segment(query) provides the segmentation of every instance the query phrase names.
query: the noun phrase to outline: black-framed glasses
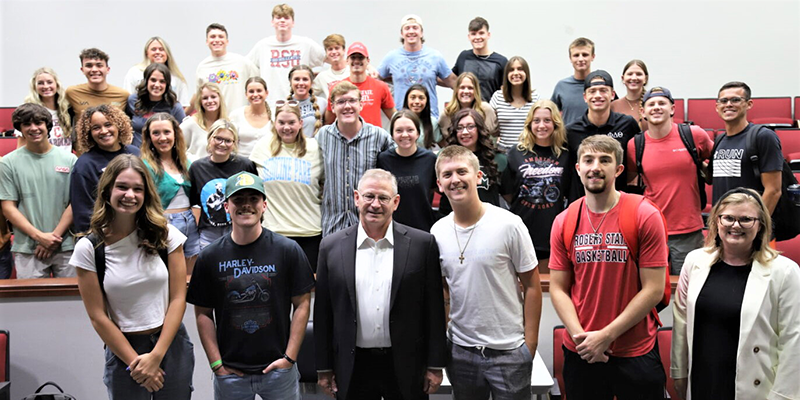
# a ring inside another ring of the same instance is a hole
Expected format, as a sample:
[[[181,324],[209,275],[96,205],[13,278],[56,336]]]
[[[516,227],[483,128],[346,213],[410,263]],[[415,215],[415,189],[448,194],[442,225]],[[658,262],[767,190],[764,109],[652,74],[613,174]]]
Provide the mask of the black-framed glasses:
[[[738,97],[722,98],[718,98],[716,101],[717,104],[725,105],[729,103],[733,105],[738,105],[748,100],[748,99],[741,97],[736,96]]]
[[[757,220],[759,222],[759,218],[748,216],[736,216],[725,214],[720,214],[719,217],[719,221],[722,226],[727,227],[732,227],[737,221],[742,228],[752,228]]]
[[[377,196],[372,193],[366,193],[362,194],[359,192],[360,197],[364,199],[365,201],[369,203],[373,203],[375,199],[378,199],[381,204],[385,205],[389,204],[394,197],[395,196],[383,196],[385,195]]]
[[[232,145],[234,141],[231,139],[219,138],[221,137],[214,136],[213,139],[217,144],[222,145],[228,145],[228,146]]]

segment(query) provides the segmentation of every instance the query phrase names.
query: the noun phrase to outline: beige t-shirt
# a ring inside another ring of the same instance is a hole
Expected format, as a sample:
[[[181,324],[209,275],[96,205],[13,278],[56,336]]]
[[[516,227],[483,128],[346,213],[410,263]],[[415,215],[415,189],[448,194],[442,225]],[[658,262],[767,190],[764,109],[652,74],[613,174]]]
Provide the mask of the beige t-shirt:
[[[495,111],[488,102],[481,102],[481,109],[485,116],[485,125],[488,133],[492,136],[497,136],[497,119]],[[444,138],[449,135],[449,130],[451,123],[451,117],[445,112],[440,116],[438,124]]]
[[[87,82],[83,84],[68,87],[65,94],[66,98],[70,105],[74,109],[77,119],[88,108],[105,104],[109,104],[125,112],[125,110],[130,93],[123,89],[115,86],[109,85],[104,91],[97,91],[90,88]]]
[[[294,145],[282,145],[280,153],[273,157],[270,147],[274,134],[258,140],[249,158],[256,164],[259,175],[262,179],[266,193],[267,209],[264,215],[263,226],[272,231],[290,237],[309,237],[321,234],[321,210],[322,184],[324,177],[322,158],[318,144],[314,138],[306,138],[306,154],[301,158],[296,158]]]

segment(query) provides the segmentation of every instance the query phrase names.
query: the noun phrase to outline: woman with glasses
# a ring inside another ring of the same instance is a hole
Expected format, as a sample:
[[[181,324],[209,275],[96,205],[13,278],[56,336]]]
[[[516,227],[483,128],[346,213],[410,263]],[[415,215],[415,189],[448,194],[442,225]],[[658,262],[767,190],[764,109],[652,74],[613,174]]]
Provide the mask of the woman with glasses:
[[[316,271],[319,244],[322,238],[321,213],[322,185],[324,181],[324,173],[321,154],[317,141],[303,135],[303,122],[300,105],[295,101],[277,101],[276,106],[276,113],[271,135],[263,138],[256,144],[250,158],[256,165],[258,175],[262,178],[268,206],[264,215],[263,226],[272,231],[278,233],[296,241],[304,251],[314,271]]]
[[[674,300],[671,372],[678,394],[685,399],[800,399],[800,285],[800,267],[793,261],[780,255],[769,246],[772,224],[768,210],[758,193],[750,189],[738,188],[725,193],[712,209],[709,218],[709,231],[704,248],[689,253],[683,267]]]
[[[264,79],[258,76],[250,77],[246,82],[246,93],[249,105],[235,110],[230,113],[230,121],[237,125],[239,136],[239,141],[237,149],[238,154],[246,158],[250,155],[256,142],[263,137],[268,137],[272,126],[271,115],[271,111],[267,100],[268,92],[267,85]]]
[[[404,108],[393,115],[390,125],[390,132],[397,147],[379,153],[376,166],[390,172],[397,178],[398,186],[398,193],[402,200],[393,214],[393,220],[412,227],[428,232],[436,220],[432,207],[433,194],[436,189],[436,179],[435,168],[436,156],[429,150],[422,148],[417,145],[420,129],[420,121],[415,113]]]
[[[248,159],[237,155],[236,151],[238,144],[238,130],[233,123],[225,119],[219,119],[210,126],[207,136],[206,156],[192,163],[189,172],[189,180],[191,185],[189,197],[193,212],[199,231],[199,246],[201,250],[218,238],[230,232],[231,228],[231,223],[223,204],[225,197],[225,185],[228,178],[241,171],[256,173],[255,165]]]
[[[449,134],[446,140],[447,145],[460,145],[469,149],[477,156],[483,176],[478,186],[478,192],[480,200],[500,207],[500,183],[501,177],[507,165],[507,159],[506,155],[498,152],[486,129],[484,120],[476,110],[469,108],[458,111],[453,117]],[[452,209],[446,196],[442,196],[439,209],[442,215],[447,215]]]

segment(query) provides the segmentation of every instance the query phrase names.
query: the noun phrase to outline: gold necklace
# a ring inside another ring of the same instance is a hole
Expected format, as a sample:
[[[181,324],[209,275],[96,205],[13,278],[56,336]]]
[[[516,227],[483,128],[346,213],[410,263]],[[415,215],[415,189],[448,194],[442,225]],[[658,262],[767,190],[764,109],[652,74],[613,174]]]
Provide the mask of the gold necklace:
[[[631,102],[627,97],[624,97],[629,106],[632,112],[633,111],[637,111],[634,107],[634,106]],[[638,112],[637,113],[638,115]]]
[[[454,225],[453,225],[455,237],[456,237],[458,248],[459,248],[460,256],[459,255],[460,264],[463,264],[464,258],[465,260],[464,254],[470,241],[473,234],[477,225],[477,223],[473,226],[470,232],[470,234],[466,243],[463,249],[461,247],[455,222],[454,220]]]

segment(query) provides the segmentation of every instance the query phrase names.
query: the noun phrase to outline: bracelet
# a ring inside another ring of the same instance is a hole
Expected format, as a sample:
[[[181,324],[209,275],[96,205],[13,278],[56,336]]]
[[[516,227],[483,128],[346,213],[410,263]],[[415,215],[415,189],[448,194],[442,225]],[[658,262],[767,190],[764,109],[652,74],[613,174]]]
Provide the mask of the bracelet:
[[[220,359],[210,364],[212,371],[216,371],[222,367],[222,360]]]
[[[284,353],[283,358],[289,362],[293,365],[296,364],[296,361],[287,355],[285,354]]]

